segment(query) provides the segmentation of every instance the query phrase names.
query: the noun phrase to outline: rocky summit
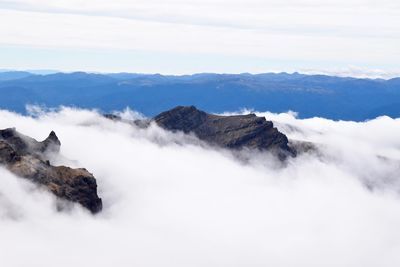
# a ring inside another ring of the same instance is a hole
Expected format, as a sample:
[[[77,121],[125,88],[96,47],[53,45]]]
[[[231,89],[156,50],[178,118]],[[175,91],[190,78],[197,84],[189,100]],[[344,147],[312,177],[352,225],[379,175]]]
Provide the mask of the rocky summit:
[[[89,210],[93,213],[99,212],[102,208],[102,201],[97,194],[97,185],[96,180],[93,175],[83,168],[75,169],[64,166],[52,166],[47,155],[58,152],[61,144],[53,130],[48,137],[43,141],[39,142],[34,139],[17,132],[15,128],[0,130],[0,164],[4,165],[7,169],[18,176],[25,178],[37,184],[46,188],[58,197],[62,199],[78,203]]]
[[[243,115],[225,116],[210,114],[200,110],[193,106],[179,106],[175,108],[157,115],[153,120],[161,127],[167,130],[174,131],[182,131],[185,133],[193,133],[200,139],[210,144],[232,149],[240,149],[245,148],[269,151],[276,154],[280,159],[284,159],[290,156],[296,156],[296,150],[289,146],[288,138],[276,129],[271,121],[267,121],[264,117],[258,117],[254,114]]]

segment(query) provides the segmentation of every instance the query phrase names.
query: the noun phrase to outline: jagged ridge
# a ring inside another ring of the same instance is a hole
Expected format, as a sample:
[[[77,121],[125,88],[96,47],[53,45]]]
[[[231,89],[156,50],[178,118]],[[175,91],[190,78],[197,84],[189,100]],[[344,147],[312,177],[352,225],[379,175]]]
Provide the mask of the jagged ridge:
[[[45,187],[58,197],[69,201],[76,202],[88,209],[93,213],[99,212],[102,208],[102,201],[97,194],[97,186],[96,179],[84,168],[74,169],[64,166],[52,166],[46,156],[50,152],[58,152],[61,144],[53,130],[48,137],[43,142],[39,142],[34,139],[17,132],[15,128],[0,130],[0,164],[4,165],[8,170],[21,177],[26,178],[35,183]]]
[[[288,138],[274,127],[272,122],[267,120],[263,117],[258,117],[254,114],[243,115],[225,116],[210,114],[200,110],[193,106],[179,106],[171,110],[162,113],[156,116],[153,120],[161,127],[167,130],[176,131],[182,131],[185,133],[194,133],[199,139],[215,145],[232,149],[239,149],[246,148],[263,150],[267,150],[276,153],[280,158],[284,158],[288,156],[296,156],[296,151],[288,145]]]

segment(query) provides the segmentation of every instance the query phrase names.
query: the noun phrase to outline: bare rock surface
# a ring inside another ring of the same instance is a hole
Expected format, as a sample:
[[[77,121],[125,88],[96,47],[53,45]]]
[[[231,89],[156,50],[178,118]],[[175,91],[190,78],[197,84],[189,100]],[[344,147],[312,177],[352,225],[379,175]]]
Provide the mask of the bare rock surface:
[[[186,134],[193,134],[199,139],[211,145],[234,150],[239,150],[245,148],[271,152],[276,155],[282,160],[288,157],[294,157],[298,154],[296,149],[299,145],[292,145],[289,141],[286,135],[282,133],[275,127],[271,121],[267,121],[264,117],[259,117],[254,114],[225,116],[206,113],[193,106],[179,106],[167,111],[163,112],[149,120],[142,120],[128,121],[115,114],[108,114],[102,115],[106,118],[115,121],[128,123],[140,128],[145,128],[149,126],[151,122],[154,122],[160,127],[166,130],[174,132],[182,131]]]
[[[97,194],[97,185],[96,180],[92,174],[83,168],[75,169],[64,166],[52,166],[49,161],[46,155],[50,153],[58,152],[61,144],[53,130],[45,140],[41,142],[17,132],[15,128],[0,130],[0,163],[13,173],[19,176],[27,179],[41,186],[45,187],[58,197],[65,200],[78,203],[89,210],[93,213],[101,211],[102,207],[102,201]]]
[[[282,159],[288,156],[296,156],[296,150],[289,146],[288,138],[276,129],[271,121],[267,121],[264,117],[259,117],[254,114],[243,115],[225,116],[209,114],[192,106],[179,106],[175,108],[157,115],[153,120],[161,127],[167,130],[174,131],[182,131],[185,133],[193,133],[201,140],[205,141],[210,144],[231,149],[239,149],[246,148],[270,151],[276,154]]]

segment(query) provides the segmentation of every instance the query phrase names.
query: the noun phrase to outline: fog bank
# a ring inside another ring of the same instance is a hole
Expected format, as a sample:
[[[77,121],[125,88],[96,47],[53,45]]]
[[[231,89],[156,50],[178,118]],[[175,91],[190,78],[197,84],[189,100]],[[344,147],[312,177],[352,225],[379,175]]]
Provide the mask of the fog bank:
[[[237,159],[227,151],[200,145],[192,137],[166,132],[153,125],[147,129],[138,129],[128,124],[105,119],[94,111],[64,108],[51,112],[35,111],[34,116],[23,116],[0,110],[0,128],[15,127],[20,132],[42,141],[54,129],[62,144],[60,153],[51,163],[86,168],[96,177],[104,207],[103,213],[93,217],[77,205],[69,212],[56,213],[54,196],[0,168],[0,266],[262,266],[400,266],[400,234],[397,229],[400,224],[400,120],[383,117],[363,123],[334,121],[318,118],[300,120],[292,113],[278,114],[258,113],[270,120],[291,139],[313,142],[319,147],[319,153],[304,154],[289,161],[286,167],[277,166],[269,154],[255,152],[247,163]],[[123,117],[132,118],[140,115],[126,110]]]

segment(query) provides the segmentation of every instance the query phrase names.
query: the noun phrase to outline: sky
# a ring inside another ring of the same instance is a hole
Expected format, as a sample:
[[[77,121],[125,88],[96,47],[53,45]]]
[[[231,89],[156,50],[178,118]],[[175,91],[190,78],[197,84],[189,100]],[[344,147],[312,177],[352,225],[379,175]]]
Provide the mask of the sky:
[[[167,1],[155,0],[8,0],[0,2],[0,69],[54,69],[67,71],[132,72],[178,74],[202,72],[221,72],[226,73],[284,71],[318,72],[359,76],[395,76],[400,73],[400,26],[400,3],[396,0],[296,0],[171,0]]]
[[[70,211],[57,212],[55,196],[23,179],[17,178],[0,165],[0,265],[9,267],[86,266],[263,266],[298,267],[302,266],[395,267],[400,266],[400,185],[399,181],[400,159],[400,120],[384,117],[365,122],[335,121],[320,118],[298,119],[294,113],[257,113],[271,121],[292,140],[310,141],[317,145],[318,152],[302,154],[295,158],[290,158],[285,166],[279,164],[267,153],[249,153],[245,162],[225,150],[200,145],[181,133],[166,132],[154,125],[147,129],[138,129],[130,124],[109,120],[94,111],[65,108],[49,112],[34,108],[30,117],[0,110],[0,129],[13,126],[22,133],[40,140],[45,139],[51,130],[55,131],[61,142],[60,153],[50,158],[51,164],[86,168],[96,177],[99,195],[103,201],[103,211],[94,217],[76,204]],[[127,119],[135,119],[138,115],[128,110],[121,115]]]

